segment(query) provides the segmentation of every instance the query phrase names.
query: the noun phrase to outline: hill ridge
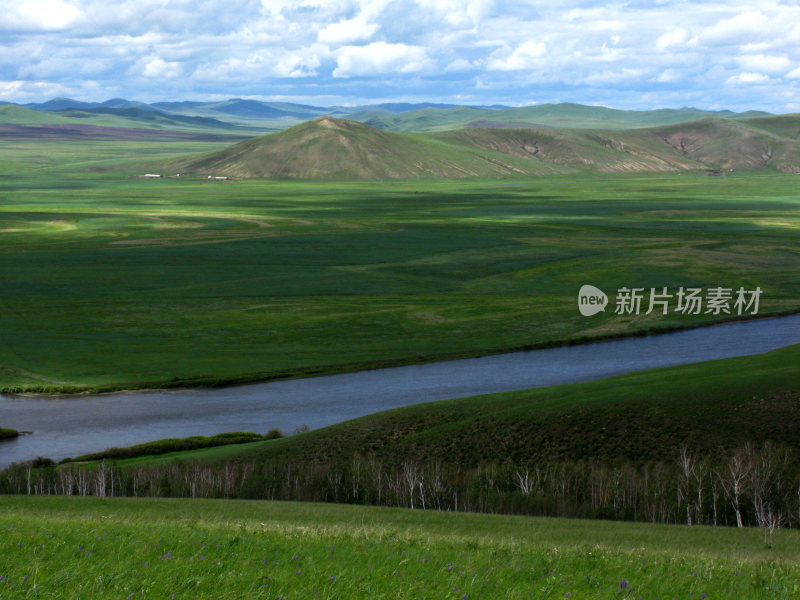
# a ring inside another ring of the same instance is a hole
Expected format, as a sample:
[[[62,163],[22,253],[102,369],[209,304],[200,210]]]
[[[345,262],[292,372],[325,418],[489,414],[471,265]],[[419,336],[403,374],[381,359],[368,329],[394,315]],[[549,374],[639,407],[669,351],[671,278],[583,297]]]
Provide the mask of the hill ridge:
[[[764,169],[785,172],[800,172],[800,116],[758,117],[733,121],[715,116],[685,123],[630,130],[532,128],[472,128],[427,134],[390,132],[356,121],[322,115],[283,131],[251,139],[214,153],[192,158],[178,166],[186,172],[203,172],[210,169],[229,176],[289,179],[389,179],[535,176],[544,174],[589,171],[611,173],[704,170],[720,171]]]

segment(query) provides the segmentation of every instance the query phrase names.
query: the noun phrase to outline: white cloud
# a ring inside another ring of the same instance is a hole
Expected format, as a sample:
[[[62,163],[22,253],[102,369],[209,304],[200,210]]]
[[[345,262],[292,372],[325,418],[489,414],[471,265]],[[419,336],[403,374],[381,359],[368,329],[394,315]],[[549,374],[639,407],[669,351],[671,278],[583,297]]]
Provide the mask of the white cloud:
[[[450,72],[456,72],[468,70],[473,68],[473,64],[469,61],[464,59],[456,59],[448,64],[445,68],[445,71]]]
[[[767,82],[771,80],[768,76],[761,73],[751,72],[744,72],[731,77],[726,80],[726,84],[759,84]]]
[[[798,102],[800,51],[800,6],[796,0],[769,0],[756,4],[739,0],[594,3],[572,0],[568,2],[469,0],[112,0],[0,0],[4,7],[0,21],[0,74],[7,81],[0,90],[6,99],[45,100],[51,91],[97,101],[112,95],[144,100],[204,97],[277,97],[345,99],[354,104],[370,102],[378,91],[388,99],[399,97],[452,102],[467,90],[474,104],[520,104],[534,97],[544,103],[556,99],[629,107],[673,104],[773,110]]]
[[[337,59],[337,66],[333,72],[333,77],[346,77],[376,75],[384,75],[389,76],[393,73],[409,73],[423,70],[429,66],[430,61],[424,48],[417,46],[410,46],[403,43],[394,44],[383,42],[375,42],[365,46],[347,46],[343,48]]]
[[[780,56],[758,55],[748,55],[738,57],[737,60],[742,67],[747,70],[764,72],[774,74],[786,72],[791,68],[793,63],[789,59]]]
[[[533,68],[539,63],[538,59],[544,55],[546,51],[546,46],[544,42],[528,40],[519,45],[517,48],[509,53],[508,49],[499,51],[507,56],[494,58],[489,61],[488,66],[489,70],[508,71],[521,70],[525,70]]]
[[[12,99],[17,97],[22,87],[24,82],[19,80],[15,81],[0,81],[0,98],[5,99]]]
[[[165,61],[159,57],[153,57],[145,62],[143,66],[142,73],[145,77],[156,78],[163,78],[170,79],[178,77],[182,74],[182,67],[180,63],[176,62]]]
[[[63,96],[75,91],[60,85],[44,81],[34,81],[13,80],[9,81],[0,81],[0,99],[11,101],[20,102],[39,100],[44,97],[49,98],[56,96]],[[82,82],[82,87],[87,88],[92,87],[93,82]]]
[[[425,14],[435,14],[451,27],[458,29],[469,29],[478,25],[485,17],[489,15],[495,3],[493,0],[416,0],[416,3]]]
[[[654,79],[654,81],[665,83],[673,83],[679,81],[681,78],[681,73],[675,69],[665,69],[659,76]]]
[[[683,45],[689,38],[689,31],[683,27],[678,27],[661,35],[656,41],[656,46],[663,50],[670,47]]]
[[[771,28],[769,19],[760,11],[749,11],[730,18],[722,19],[714,25],[705,29],[701,34],[701,38],[704,42],[712,44],[739,44],[752,42],[754,38],[758,38],[774,32]]]
[[[41,31],[56,31],[66,29],[78,20],[81,16],[81,11],[71,3],[60,0],[18,0],[14,2],[4,3],[3,9],[3,16],[0,22],[0,29],[12,30]]]
[[[638,79],[646,74],[646,69],[638,68],[622,68],[617,70],[605,70],[597,73],[593,73],[584,78],[584,82],[594,85],[599,84],[611,84]]]
[[[368,23],[362,15],[354,18],[337,22],[329,25],[319,32],[318,37],[319,42],[336,45],[369,40],[378,30],[380,26],[373,23]]]
[[[286,56],[281,59],[272,71],[277,77],[308,77],[316,74],[316,70],[320,63],[319,58],[315,55],[305,56],[296,54]]]

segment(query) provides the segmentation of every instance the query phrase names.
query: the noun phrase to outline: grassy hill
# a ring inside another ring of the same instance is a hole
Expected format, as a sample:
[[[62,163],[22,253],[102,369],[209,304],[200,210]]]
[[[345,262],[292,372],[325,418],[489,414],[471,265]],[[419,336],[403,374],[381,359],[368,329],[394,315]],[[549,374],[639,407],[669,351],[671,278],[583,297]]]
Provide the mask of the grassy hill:
[[[800,143],[797,139],[797,117],[766,117],[749,120],[702,119],[668,126],[621,131],[517,128],[472,128],[429,134],[399,134],[381,130],[359,122],[327,117],[319,117],[281,132],[246,141],[224,150],[176,165],[186,171],[234,176],[292,179],[399,179],[422,178],[508,177],[587,171],[614,173],[641,172],[662,172],[709,169],[763,169],[791,172],[800,171]]]
[[[123,129],[144,129],[168,131],[195,132],[211,132],[221,134],[246,134],[247,130],[238,127],[230,123],[207,117],[176,115],[169,114],[156,110],[132,106],[109,106],[67,107],[48,110],[36,110],[12,104],[0,105],[0,126],[7,125],[38,127],[51,125],[81,127],[87,126]]]
[[[427,136],[397,134],[380,130],[358,122],[327,117],[320,117],[281,132],[243,142],[224,150],[183,163],[178,167],[187,172],[209,173],[241,177],[263,177],[287,179],[381,179],[496,177],[566,172],[570,170],[501,153],[481,152],[463,145],[449,144]]]
[[[425,102],[421,103],[389,103],[360,106],[333,106],[325,107],[237,98],[211,102],[189,101],[158,102],[151,104],[119,98],[115,98],[102,102],[86,102],[65,98],[55,98],[47,102],[26,104],[26,108],[42,112],[51,112],[66,109],[82,111],[96,109],[136,109],[179,116],[211,118],[240,126],[257,127],[267,130],[281,130],[313,118],[326,115],[364,122],[381,129],[400,132],[428,132],[458,129],[475,126],[490,127],[543,127],[594,129],[626,129],[666,125],[712,117],[730,119],[755,118],[769,115],[759,111],[736,113],[729,111],[709,111],[691,108],[648,110],[644,111],[612,109],[600,106],[589,106],[571,103],[549,104],[523,107],[493,106],[463,106]]]
[[[23,497],[0,497],[0,555],[3,559],[0,595],[7,599],[41,597],[65,600],[91,598],[319,598],[349,600],[388,598],[473,598],[538,599],[687,598],[788,599],[797,596],[799,533],[778,530],[774,550],[765,550],[756,530],[529,518],[350,506],[248,501]]]
[[[75,109],[67,108],[56,111],[59,115],[73,119],[92,119],[104,115],[115,117],[125,121],[130,121],[150,127],[161,128],[179,128],[186,127],[223,129],[234,128],[231,124],[213,118],[166,114],[159,111],[133,107],[114,108],[110,107],[98,107],[85,109]]]
[[[646,111],[620,110],[597,106],[590,106],[571,103],[561,103],[512,108],[492,109],[469,107],[438,109],[429,108],[397,114],[383,114],[355,113],[347,118],[365,119],[369,125],[386,130],[404,132],[430,132],[465,128],[479,122],[482,126],[520,126],[589,129],[626,129],[666,125],[713,117],[735,119],[746,117],[764,116],[769,113],[757,112],[740,113],[705,111],[691,108],[650,110]]]
[[[759,355],[632,373],[597,381],[422,404],[386,411],[299,435],[291,436],[244,448],[245,454],[260,459],[283,458],[312,462],[346,461],[356,454],[373,455],[386,462],[401,464],[404,460],[435,459],[468,467],[491,461],[520,463],[559,460],[573,461],[590,456],[599,460],[674,461],[679,447],[684,444],[707,455],[769,440],[780,445],[795,445],[800,437],[800,372],[795,368],[800,358],[800,345]]]

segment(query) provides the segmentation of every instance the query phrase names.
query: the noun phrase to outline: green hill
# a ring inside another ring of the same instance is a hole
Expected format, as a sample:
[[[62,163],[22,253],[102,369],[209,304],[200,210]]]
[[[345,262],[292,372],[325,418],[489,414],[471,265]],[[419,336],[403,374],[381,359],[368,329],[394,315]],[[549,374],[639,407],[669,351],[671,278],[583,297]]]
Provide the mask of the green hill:
[[[426,132],[458,129],[473,126],[519,126],[588,129],[628,129],[666,125],[713,117],[731,119],[768,115],[768,113],[752,112],[738,114],[727,111],[715,112],[689,108],[640,111],[612,109],[600,106],[590,106],[571,103],[561,103],[502,109],[488,109],[469,107],[460,107],[445,109],[430,108],[397,114],[355,113],[347,118],[364,119],[369,125],[386,130],[404,132]]]
[[[533,518],[289,502],[256,502],[252,501],[0,496],[3,568],[0,584],[3,598],[43,598],[65,600],[124,598],[327,599],[331,600],[448,599],[561,600],[565,598],[603,600],[650,598],[773,600],[795,598],[800,572],[800,534],[787,529],[775,532],[775,549],[765,549],[757,531],[746,529],[672,526],[602,521]]]
[[[210,118],[167,114],[159,111],[132,107],[117,108],[113,107],[67,108],[60,108],[56,110],[35,110],[17,105],[0,105],[0,125],[42,126],[47,125],[71,125],[139,129],[158,129],[162,130],[230,132],[238,129],[229,123]]]
[[[400,134],[383,131],[358,122],[326,117],[320,117],[281,132],[242,142],[224,150],[182,163],[179,167],[184,171],[241,177],[261,177],[291,179],[383,179],[495,177],[566,172],[570,170],[542,162],[440,141],[429,136]]]
[[[187,172],[244,177],[291,179],[402,179],[423,178],[512,177],[584,171],[614,173],[696,170],[766,169],[787,172],[800,172],[800,141],[796,140],[797,119],[785,117],[761,117],[749,120],[703,119],[666,126],[619,131],[534,128],[472,128],[428,134],[403,134],[381,130],[359,122],[325,117],[318,118],[281,132],[245,141],[224,150],[172,165]]]
[[[800,345],[759,355],[638,372],[590,382],[420,404],[379,413],[306,433],[268,442],[253,451],[262,459],[281,458],[318,463],[346,460],[355,455],[375,455],[383,461],[400,464],[405,460],[439,459],[446,463],[472,466],[491,461],[509,461],[515,464],[542,461],[578,460],[589,457],[601,460],[674,461],[678,447],[685,444],[697,451],[710,454],[768,440],[781,445],[796,445],[800,435],[800,372],[795,368],[800,356]]]
[[[135,123],[140,126],[144,126],[156,128],[181,128],[186,127],[223,129],[235,127],[230,124],[213,118],[178,115],[171,115],[159,111],[133,107],[116,108],[112,107],[97,107],[86,109],[60,109],[54,112],[59,115],[73,119],[92,119],[104,115]]]

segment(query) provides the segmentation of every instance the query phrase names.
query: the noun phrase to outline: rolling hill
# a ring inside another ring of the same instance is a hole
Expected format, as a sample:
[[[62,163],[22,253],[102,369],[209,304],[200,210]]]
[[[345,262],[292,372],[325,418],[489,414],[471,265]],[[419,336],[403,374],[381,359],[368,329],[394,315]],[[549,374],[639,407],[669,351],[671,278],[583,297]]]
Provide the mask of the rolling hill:
[[[325,117],[318,118],[281,132],[248,140],[223,150],[175,165],[184,172],[209,173],[239,177],[261,177],[285,179],[384,179],[496,177],[564,172],[569,170],[538,161],[449,143],[428,136],[399,134],[383,131],[358,122]]]
[[[315,106],[285,102],[275,102],[237,98],[220,101],[168,101],[149,104],[116,97],[102,102],[88,102],[65,98],[55,98],[46,102],[24,104],[25,108],[45,113],[65,109],[137,109],[174,115],[211,118],[230,123],[269,130],[281,130],[316,117],[326,115],[364,122],[377,128],[400,132],[427,132],[453,130],[468,127],[536,127],[622,129],[661,126],[707,118],[738,119],[769,116],[766,112],[753,111],[738,113],[727,111],[710,111],[693,108],[646,110],[621,110],[570,103],[546,104],[522,107],[510,107],[502,105],[480,106],[464,106],[427,102],[416,103],[396,102],[358,106]]]
[[[770,170],[784,172],[800,172],[800,116],[779,116],[735,120],[711,118],[658,127],[618,131],[536,128],[472,128],[428,134],[406,134],[384,131],[359,122],[327,117],[320,117],[278,133],[255,138],[214,153],[190,159],[174,166],[190,173],[213,172],[220,175],[285,179],[380,179],[506,177],[587,171],[609,173],[646,172],[672,172],[686,170]]]
[[[794,367],[800,352],[798,345],[759,355],[636,372],[589,382],[419,404],[386,411],[298,435],[242,448],[262,460],[282,457],[314,463],[349,460],[354,454],[370,455],[399,464],[408,459],[436,459],[468,467],[491,461],[509,461],[519,464],[529,461],[576,460],[590,456],[599,460],[672,461],[682,443],[705,454],[724,453],[749,442],[794,445],[800,432],[800,376]]]
[[[191,130],[213,131],[220,133],[242,133],[241,129],[229,123],[206,117],[199,117],[165,113],[160,111],[133,106],[103,106],[63,107],[46,110],[38,110],[10,104],[0,106],[0,125],[38,126],[51,125],[76,126],[90,126],[110,128],[118,128],[186,131]]]
[[[597,106],[590,106],[571,103],[560,103],[511,108],[458,107],[441,109],[426,108],[397,114],[355,114],[348,117],[359,120],[364,117],[367,124],[384,130],[403,132],[429,132],[459,129],[474,126],[513,126],[571,128],[578,129],[629,129],[659,126],[692,121],[707,118],[718,118],[735,119],[770,115],[762,112],[735,113],[728,111],[714,112],[691,108],[651,110],[647,111],[620,110]]]

